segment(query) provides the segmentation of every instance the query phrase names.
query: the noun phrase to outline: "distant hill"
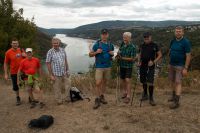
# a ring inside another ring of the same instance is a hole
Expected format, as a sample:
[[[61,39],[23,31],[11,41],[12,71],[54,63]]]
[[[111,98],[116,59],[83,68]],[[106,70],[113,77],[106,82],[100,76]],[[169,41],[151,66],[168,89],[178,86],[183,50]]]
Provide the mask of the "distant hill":
[[[38,30],[51,36],[54,36],[56,34],[66,34],[66,32],[67,32],[71,29],[61,29],[63,28],[57,29],[55,28],[47,29],[39,27],[37,27]]]
[[[178,21],[174,20],[160,21],[125,21],[118,20],[114,21],[104,21],[96,23],[89,24],[77,27],[78,28],[68,29],[55,29],[57,28],[51,29],[46,29],[38,27],[39,30],[46,33],[51,35],[54,34],[67,34],[70,36],[76,34],[81,34],[86,31],[96,30],[100,31],[99,30],[103,28],[112,29],[139,29],[143,30],[143,28],[151,28],[162,27],[166,27],[180,25],[191,25],[200,24],[200,21]]]

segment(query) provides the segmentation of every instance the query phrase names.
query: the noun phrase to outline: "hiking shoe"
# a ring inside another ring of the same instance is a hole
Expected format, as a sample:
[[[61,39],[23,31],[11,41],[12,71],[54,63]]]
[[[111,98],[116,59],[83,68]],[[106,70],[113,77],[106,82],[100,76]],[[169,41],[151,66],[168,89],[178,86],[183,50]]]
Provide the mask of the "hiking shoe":
[[[149,102],[150,105],[152,106],[156,106],[156,104],[154,100],[152,98]]]
[[[94,103],[93,109],[96,109],[100,107],[100,98],[96,98],[95,101],[95,105]]]
[[[36,102],[34,103],[39,103],[39,101],[37,100],[33,100],[29,97],[28,99],[29,103]]]
[[[179,107],[180,106],[179,102],[180,96],[175,95],[175,97],[174,102],[170,105],[170,109],[175,109]]]
[[[148,100],[148,95],[143,93],[142,98],[139,100],[144,101]]]
[[[104,95],[101,95],[100,98],[100,102],[104,104],[107,104],[108,103],[105,99]]]
[[[16,106],[19,106],[21,104],[21,100],[19,96],[17,96],[16,101]]]
[[[57,104],[58,106],[63,104],[63,102],[57,102]]]
[[[123,97],[122,95],[121,99],[125,99],[127,96],[127,94],[123,94]]]
[[[175,100],[175,91],[172,92],[172,96],[169,100],[168,98],[168,102],[174,102]]]
[[[35,102],[32,102],[30,108],[32,108],[30,109],[35,108],[36,104]]]
[[[43,102],[40,102],[40,108],[42,109],[45,105]]]
[[[124,100],[124,103],[128,104],[130,102],[130,98],[128,97],[127,96]]]

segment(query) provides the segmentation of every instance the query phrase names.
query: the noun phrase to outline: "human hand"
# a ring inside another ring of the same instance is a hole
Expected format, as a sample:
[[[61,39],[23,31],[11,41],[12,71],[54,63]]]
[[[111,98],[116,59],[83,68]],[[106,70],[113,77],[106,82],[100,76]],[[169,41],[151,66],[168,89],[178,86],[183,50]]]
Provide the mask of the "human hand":
[[[150,67],[154,65],[154,63],[151,59],[148,63],[149,68]]]
[[[96,54],[99,54],[103,52],[103,50],[101,49],[97,49]]]

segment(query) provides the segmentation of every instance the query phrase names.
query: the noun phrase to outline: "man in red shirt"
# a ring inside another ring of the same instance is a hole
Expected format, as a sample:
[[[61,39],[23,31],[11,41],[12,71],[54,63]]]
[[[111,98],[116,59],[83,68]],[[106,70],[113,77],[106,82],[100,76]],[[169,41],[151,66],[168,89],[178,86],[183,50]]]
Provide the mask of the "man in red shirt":
[[[26,51],[27,58],[23,60],[20,64],[20,66],[18,72],[18,79],[17,81],[19,85],[19,81],[20,75],[22,73],[27,76],[22,80],[25,80],[25,84],[27,91],[28,89],[29,96],[32,102],[31,103],[31,108],[33,108],[37,105],[36,104],[35,100],[33,96],[33,92],[38,93],[39,93],[40,106],[41,108],[45,105],[44,104],[42,101],[42,90],[40,90],[38,83],[39,79],[39,75],[41,75],[40,59],[33,57],[32,48],[27,48]]]
[[[16,93],[16,98],[17,100],[16,105],[20,105],[21,103],[21,101],[19,95],[19,88],[17,84],[17,74],[20,63],[26,55],[25,54],[20,48],[17,47],[19,47],[19,43],[17,39],[13,38],[11,44],[12,48],[11,48],[5,53],[4,68],[5,75],[5,79],[8,80],[8,68],[10,68],[10,72],[12,81],[13,89]]]

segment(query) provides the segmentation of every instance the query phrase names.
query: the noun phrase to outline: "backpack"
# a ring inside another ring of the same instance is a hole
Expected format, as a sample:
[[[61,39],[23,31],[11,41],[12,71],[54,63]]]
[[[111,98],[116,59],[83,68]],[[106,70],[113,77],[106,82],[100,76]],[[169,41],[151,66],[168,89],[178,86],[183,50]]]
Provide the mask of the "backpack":
[[[102,43],[100,39],[98,40],[97,41],[98,49],[102,49]],[[112,45],[109,41],[108,43],[108,48],[109,50],[107,52],[111,51],[111,45]],[[101,64],[104,63],[102,64],[106,63],[103,61],[103,62],[97,59],[97,57],[95,57],[96,62],[101,62]],[[111,55],[110,58],[111,62],[113,60]]]
[[[90,100],[90,98],[85,96],[79,89],[75,87],[71,87],[70,90],[70,96],[71,102],[73,102],[81,100],[88,99],[88,103]]]
[[[43,115],[37,119],[34,119],[29,122],[28,127],[31,128],[37,128],[46,129],[51,126],[54,122],[54,118],[50,115]]]

